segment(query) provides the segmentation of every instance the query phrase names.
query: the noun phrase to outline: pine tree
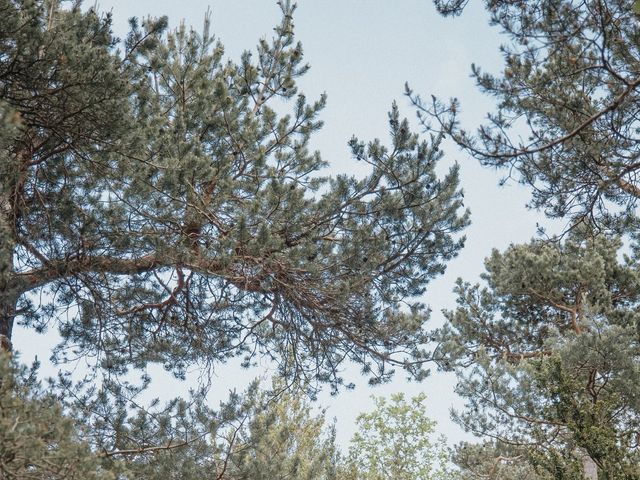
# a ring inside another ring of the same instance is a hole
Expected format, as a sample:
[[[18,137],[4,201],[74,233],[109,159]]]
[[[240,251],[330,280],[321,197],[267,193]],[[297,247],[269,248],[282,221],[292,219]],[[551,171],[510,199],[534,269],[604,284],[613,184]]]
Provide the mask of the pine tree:
[[[308,402],[300,388],[293,392],[284,391],[282,382],[276,382],[272,390],[261,390],[256,381],[241,395],[234,394],[215,411],[205,405],[197,394],[188,400],[179,399],[144,410],[134,409],[119,397],[120,403],[114,411],[114,403],[93,396],[93,405],[82,400],[73,405],[59,400],[50,387],[45,391],[37,380],[37,367],[28,370],[19,366],[3,351],[0,355],[0,372],[3,380],[0,386],[0,477],[4,480],[68,479],[133,480],[229,480],[294,478],[312,480],[327,480],[335,478],[337,467],[337,452],[332,431],[325,428],[322,416],[313,416]],[[90,419],[100,415],[102,422],[88,421],[87,411]]]
[[[168,32],[166,19],[133,21],[121,52],[110,31],[110,16],[51,0],[0,0],[0,342],[9,351],[15,323],[42,333],[56,327],[63,338],[51,357],[58,364],[82,358],[95,370],[79,381],[63,374],[47,388],[65,430],[54,444],[42,443],[42,425],[35,418],[32,437],[56,454],[69,445],[61,466],[77,461],[86,478],[200,478],[252,471],[265,459],[236,455],[229,437],[253,417],[256,428],[242,438],[250,444],[263,421],[265,437],[292,427],[300,406],[262,416],[236,395],[217,412],[206,406],[204,390],[164,403],[139,404],[140,395],[151,380],[145,372],[137,384],[128,375],[156,362],[180,378],[193,366],[214,367],[236,356],[249,368],[259,356],[274,361],[288,385],[303,381],[306,386],[328,381],[334,390],[341,386],[340,365],[345,360],[358,362],[373,383],[388,379],[397,366],[419,379],[424,375],[427,309],[416,299],[462,246],[461,231],[467,223],[456,167],[438,177],[441,137],[419,138],[393,105],[388,118],[392,143],[349,141],[354,158],[369,168],[365,178],[322,176],[323,159],[309,148],[310,137],[319,127],[324,97],[311,104],[297,88],[296,80],[307,71],[301,45],[293,41],[293,5],[281,1],[282,19],[271,40],[261,40],[255,53],[245,52],[237,63],[223,60],[223,48],[210,33],[208,17],[201,34],[182,26]],[[309,478],[326,478],[323,461],[311,459]],[[296,452],[281,459],[283,468],[300,469]],[[0,384],[11,385],[9,370],[1,370]],[[31,448],[26,465],[42,456]]]
[[[407,86],[407,94],[420,111],[424,127],[445,134],[484,165],[508,169],[508,176],[532,187],[532,206],[566,222],[567,241],[547,244],[541,240],[511,248],[502,254],[495,252],[487,261],[486,288],[458,282],[459,309],[448,313],[449,326],[442,330],[444,367],[456,369],[461,377],[459,390],[469,406],[457,419],[471,431],[497,440],[456,452],[470,478],[495,475],[531,475],[535,478],[637,478],[638,448],[636,440],[638,355],[637,346],[637,252],[618,262],[620,241],[607,237],[612,231],[632,238],[637,236],[638,177],[636,111],[640,84],[638,18],[633,2],[596,0],[583,2],[538,0],[530,2],[484,2],[493,24],[500,26],[507,42],[501,47],[505,66],[500,74],[487,74],[474,64],[471,70],[481,91],[496,100],[496,107],[474,134],[460,123],[460,102],[424,101]],[[434,0],[443,15],[460,15],[468,2],[457,0]]]
[[[456,414],[455,419],[470,432],[495,439],[515,452],[507,456],[516,457],[543,478],[582,479],[586,468],[594,464],[598,471],[598,478],[625,479],[640,478],[640,449],[638,443],[640,411],[640,341],[639,330],[640,275],[637,254],[619,260],[621,245],[620,239],[601,236],[590,237],[575,231],[560,244],[537,240],[525,245],[512,246],[503,253],[494,251],[486,262],[485,287],[458,281],[457,290],[459,308],[445,313],[449,322],[440,332],[442,362],[455,371],[460,379],[456,391],[467,401],[465,410]]]
[[[102,468],[100,459],[90,448],[89,444],[82,440],[83,432],[79,431],[73,419],[63,414],[63,408],[53,395],[45,392],[34,378],[36,371],[19,368],[11,362],[8,353],[3,351],[0,355],[0,443],[0,477],[4,480],[116,480],[119,469],[117,464],[111,469]]]
[[[305,396],[299,391],[285,393],[283,381],[275,380],[274,385],[275,392],[282,392],[274,397],[272,393],[263,392],[251,400],[251,417],[237,434],[228,463],[229,468],[228,478],[234,480],[265,480],[293,478],[303,480],[331,480],[337,478],[338,456],[333,430],[325,428],[324,412],[320,412],[316,417],[312,415],[311,406]]]
[[[391,146],[351,139],[353,157],[370,167],[365,178],[321,176],[325,162],[307,146],[311,135],[322,125],[318,117],[326,99],[308,103],[295,81],[307,71],[301,46],[293,40],[293,5],[281,2],[283,18],[271,40],[261,40],[256,53],[245,52],[238,63],[223,61],[223,48],[209,32],[208,19],[201,35],[183,26],[167,34],[166,19],[133,22],[122,52],[117,52],[108,16],[81,10],[78,3],[62,9],[56,1],[1,0],[0,69],[3,156],[0,193],[1,219],[0,335],[10,341],[14,322],[41,332],[57,325],[63,338],[53,357],[58,363],[84,356],[113,377],[155,361],[180,377],[193,364],[214,365],[240,355],[248,367],[259,354],[273,360],[286,378],[303,377],[339,386],[338,366],[345,358],[360,363],[374,382],[387,380],[393,366],[406,367],[413,375],[422,376],[425,309],[416,298],[463,245],[459,233],[466,224],[455,166],[443,177],[436,176],[440,137],[420,140],[394,106],[389,116]]]
[[[586,222],[599,228],[620,227],[635,219],[640,198],[637,107],[639,101],[640,75],[638,14],[633,2],[620,0],[574,2],[570,0],[537,0],[525,2],[517,1],[484,2],[492,23],[501,27],[505,43],[501,49],[505,66],[500,74],[486,74],[477,66],[472,66],[472,72],[480,91],[496,100],[496,108],[476,133],[460,124],[459,113],[462,106],[454,98],[449,104],[436,99],[428,103],[407,89],[409,95],[422,112],[424,124],[434,130],[446,132],[459,146],[486,165],[503,168],[517,180],[532,187],[533,197],[531,205],[552,217],[568,219],[568,225]],[[460,14],[467,2],[459,0],[434,0],[443,15]]]
[[[460,468],[460,478],[464,480],[551,480],[555,477],[548,474],[537,472],[534,466],[527,461],[527,450],[518,446],[492,441],[486,441],[479,444],[464,442],[457,446],[451,460]]]

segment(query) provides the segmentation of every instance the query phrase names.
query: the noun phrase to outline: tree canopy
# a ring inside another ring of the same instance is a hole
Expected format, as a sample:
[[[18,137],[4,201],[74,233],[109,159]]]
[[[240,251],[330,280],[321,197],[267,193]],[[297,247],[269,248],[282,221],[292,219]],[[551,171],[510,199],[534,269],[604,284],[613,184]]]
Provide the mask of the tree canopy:
[[[467,478],[638,478],[637,430],[638,322],[637,314],[638,290],[637,220],[638,216],[637,108],[640,83],[638,17],[634,2],[593,0],[584,2],[539,0],[532,2],[484,2],[492,24],[502,28],[504,65],[501,73],[486,73],[474,64],[471,71],[480,91],[495,100],[495,107],[475,132],[460,121],[464,105],[454,98],[447,102],[434,97],[427,101],[407,86],[407,95],[419,111],[423,125],[428,131],[441,133],[483,164],[507,171],[504,182],[513,179],[532,188],[531,207],[565,221],[565,228],[555,237],[539,238],[526,245],[513,245],[504,252],[494,251],[486,261],[485,286],[457,281],[458,309],[444,313],[449,323],[439,331],[443,367],[455,370],[459,377],[458,392],[467,400],[467,408],[454,417],[466,428],[485,439],[482,445],[464,444],[454,456]],[[462,15],[468,1],[434,1],[442,15]]]
[[[530,2],[510,1],[485,1],[491,23],[502,28],[505,43],[501,49],[505,66],[500,74],[484,73],[479,66],[472,66],[472,73],[481,92],[496,100],[496,109],[487,115],[487,122],[474,133],[459,122],[461,106],[455,98],[448,103],[435,98],[427,102],[408,89],[408,94],[421,112],[424,124],[434,131],[444,132],[466,151],[486,165],[502,168],[517,180],[532,187],[532,205],[552,217],[565,218],[569,226],[585,222],[602,229],[622,226],[635,218],[640,197],[637,124],[638,91],[640,80],[638,17],[632,2],[619,0],[607,1],[538,0]],[[467,1],[435,0],[436,6],[446,15],[462,13]]]
[[[171,31],[166,18],[132,19],[124,42],[112,37],[110,15],[59,0],[0,0],[0,478],[193,479],[307,478],[311,479],[640,479],[640,262],[637,110],[640,81],[640,22],[635,4],[620,0],[486,1],[485,8],[506,39],[503,72],[493,75],[471,67],[480,91],[496,100],[495,108],[474,134],[461,123],[459,101],[426,100],[406,86],[425,132],[414,133],[394,102],[388,115],[389,141],[349,139],[352,160],[365,166],[363,177],[324,174],[325,160],[309,146],[327,98],[309,101],[296,84],[309,68],[294,35],[292,2],[280,0],[281,19],[272,36],[232,61],[211,31],[208,15],[201,33],[181,25]],[[531,206],[567,223],[560,235],[494,251],[486,261],[481,285],[457,280],[457,308],[445,311],[446,325],[432,333],[425,326],[430,314],[420,297],[462,247],[469,216],[463,207],[457,165],[443,169],[441,146],[447,138],[487,166],[500,168],[532,190]],[[335,394],[343,384],[342,365],[355,361],[373,384],[388,380],[398,366],[420,381],[431,361],[458,376],[457,391],[467,403],[453,418],[483,443],[461,443],[452,456],[460,471],[451,470],[444,441],[431,439],[434,423],[427,418],[422,395],[407,402],[401,394],[376,401],[376,411],[358,417],[359,431],[346,458],[337,453],[334,434],[299,393],[327,382]],[[233,392],[217,411],[206,404],[206,385],[184,398],[140,404],[139,397],[151,380],[146,367],[157,363],[181,379],[195,365],[209,371],[235,357],[249,368],[262,358],[277,366],[280,377],[267,392],[253,384],[242,396]],[[84,380],[62,373],[45,387],[10,354],[16,324],[43,333],[56,328],[62,337],[51,358],[58,365],[83,359],[91,368]],[[434,0],[442,15],[462,15],[467,0]]]
[[[346,359],[360,363],[374,382],[385,380],[396,365],[419,377],[428,358],[422,328],[427,313],[417,297],[463,245],[459,233],[467,222],[458,185],[457,166],[438,178],[435,168],[442,156],[437,136],[425,139],[412,132],[394,104],[389,117],[390,143],[349,141],[354,159],[369,165],[365,178],[323,176],[321,156],[307,147],[311,134],[322,126],[318,116],[326,99],[309,102],[296,86],[296,79],[306,72],[301,45],[293,40],[293,5],[281,1],[282,19],[271,40],[261,40],[255,53],[245,52],[237,63],[223,60],[223,48],[210,33],[208,20],[201,34],[183,27],[167,32],[165,19],[133,22],[121,52],[110,32],[110,17],[76,4],[62,9],[57,2],[2,0],[1,80],[5,146],[2,181],[2,298],[0,332],[10,340],[14,322],[39,331],[57,327],[63,337],[54,358],[61,362],[84,356],[112,375],[158,362],[180,377],[189,365],[213,365],[241,355],[248,366],[260,355],[274,360],[285,377],[303,377],[339,385],[338,365]]]
[[[449,452],[444,438],[435,438],[435,423],[427,416],[426,395],[420,394],[407,401],[402,393],[396,393],[389,398],[375,397],[375,410],[360,414],[357,418],[358,431],[352,438],[344,469],[344,480],[381,480],[391,478],[401,480],[453,480],[459,477],[449,466]]]
[[[495,251],[486,261],[485,287],[459,281],[457,288],[459,308],[445,313],[449,322],[440,332],[443,354],[449,367],[457,370],[459,380],[457,391],[467,402],[465,410],[455,417],[467,429],[480,436],[492,438],[519,451],[516,455],[534,465],[543,478],[581,478],[585,458],[594,460],[603,478],[640,478],[638,440],[640,410],[640,344],[638,306],[640,299],[640,271],[637,258],[625,255],[621,262],[618,257],[621,246],[619,239],[600,236],[585,238],[575,233],[559,244],[540,241],[510,247],[503,253]]]

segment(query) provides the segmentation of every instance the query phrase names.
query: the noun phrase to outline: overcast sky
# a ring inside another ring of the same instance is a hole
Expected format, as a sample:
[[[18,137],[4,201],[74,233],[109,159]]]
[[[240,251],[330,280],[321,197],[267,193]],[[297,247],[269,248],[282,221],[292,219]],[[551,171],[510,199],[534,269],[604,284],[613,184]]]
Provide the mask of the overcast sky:
[[[403,95],[405,81],[424,96],[457,97],[461,100],[462,118],[470,127],[479,124],[492,102],[479,94],[469,74],[473,62],[489,72],[497,72],[502,64],[498,49],[501,39],[498,31],[490,26],[480,1],[471,2],[461,18],[440,18],[430,0],[300,0],[294,19],[297,37],[302,43],[311,70],[298,84],[310,100],[324,92],[328,93],[328,105],[322,116],[326,126],[315,137],[313,145],[331,165],[330,172],[358,173],[356,162],[349,155],[347,141],[354,134],[362,140],[378,138],[388,143],[387,112],[393,100],[397,100],[403,114],[415,119],[415,112]],[[537,222],[549,224],[536,213],[526,210],[529,191],[512,183],[498,188],[501,173],[481,168],[478,163],[455,148],[446,146],[444,166],[460,162],[466,206],[471,209],[472,225],[466,230],[467,246],[449,266],[445,275],[432,282],[424,299],[433,308],[431,326],[442,324],[442,308],[453,308],[455,304],[452,288],[457,276],[475,282],[483,269],[483,260],[493,248],[503,249],[511,243],[525,242],[535,235]],[[101,11],[112,11],[116,36],[125,37],[128,18],[168,15],[172,28],[182,21],[200,30],[206,10],[212,9],[212,31],[225,46],[226,57],[237,60],[243,50],[252,50],[260,38],[270,37],[280,17],[275,0],[102,0],[98,6]],[[371,389],[355,368],[346,371],[346,380],[356,382],[357,388],[334,397],[323,394],[320,398],[329,418],[337,418],[338,443],[345,445],[353,433],[356,413],[372,408],[371,395],[385,395],[402,390],[409,396],[421,391],[427,392],[430,416],[438,422],[438,431],[446,435],[452,444],[468,437],[449,418],[449,408],[461,404],[453,392],[455,379],[436,372],[421,384],[407,382],[401,372],[390,384]],[[211,399],[223,399],[230,388],[242,389],[248,381],[261,373],[257,370],[241,371],[231,365],[217,368]],[[45,338],[21,330],[16,333],[15,343],[27,362],[38,352],[46,351]],[[155,380],[154,391],[167,392],[167,380]],[[172,383],[171,395],[179,394]]]

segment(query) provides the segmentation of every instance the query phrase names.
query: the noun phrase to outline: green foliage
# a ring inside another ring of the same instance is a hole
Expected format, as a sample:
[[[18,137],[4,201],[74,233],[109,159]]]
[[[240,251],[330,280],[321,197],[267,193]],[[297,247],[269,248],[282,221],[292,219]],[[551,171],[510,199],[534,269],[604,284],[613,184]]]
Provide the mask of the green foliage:
[[[376,409],[372,412],[360,414],[357,419],[359,430],[352,439],[344,470],[344,478],[356,480],[381,480],[391,478],[401,480],[452,480],[459,477],[448,466],[449,454],[444,438],[433,439],[435,423],[426,416],[425,395],[421,394],[407,401],[402,393],[391,395],[390,400],[380,397],[375,398]]]
[[[324,161],[308,148],[311,135],[321,127],[319,116],[326,98],[311,102],[297,89],[296,80],[308,70],[301,46],[293,38],[293,4],[281,1],[282,19],[271,40],[261,40],[255,53],[245,52],[237,63],[222,60],[223,48],[209,32],[209,19],[201,35],[183,26],[166,33],[166,19],[133,21],[121,53],[116,51],[109,17],[82,11],[78,3],[63,9],[55,1],[1,1],[0,73],[4,113],[17,119],[16,128],[2,135],[9,151],[6,174],[1,177],[2,228],[8,228],[0,261],[6,270],[0,312],[0,333],[10,338],[14,321],[40,332],[57,325],[63,338],[53,357],[58,363],[85,357],[113,377],[155,362],[181,378],[192,365],[214,365],[239,356],[248,367],[260,356],[273,360],[287,379],[306,377],[339,388],[338,364],[347,359],[361,364],[373,383],[387,380],[395,367],[406,367],[417,378],[427,373],[422,364],[429,359],[422,327],[428,313],[417,297],[463,245],[459,233],[468,222],[458,185],[457,166],[438,178],[440,136],[424,140],[412,133],[394,105],[389,116],[391,146],[351,139],[353,158],[368,165],[370,173],[363,178],[321,176]],[[42,292],[43,304],[32,305],[29,298]]]
[[[265,480],[294,478],[304,480],[328,480],[336,478],[337,460],[337,452],[332,431],[326,432],[324,426],[325,422],[323,412],[314,417],[310,405],[300,393],[281,393],[274,397],[264,392],[252,401],[252,415],[245,428],[239,430],[230,461],[229,479],[237,480]],[[284,385],[280,383],[273,385],[281,392]]]
[[[637,259],[625,256],[619,261],[620,240],[603,237],[585,237],[573,232],[563,243],[534,241],[527,245],[512,246],[504,253],[494,252],[486,262],[485,288],[459,281],[457,288],[459,308],[445,313],[450,323],[439,332],[443,362],[459,374],[458,393],[467,400],[467,409],[455,418],[468,430],[480,435],[486,435],[517,448],[543,478],[582,478],[582,463],[589,458],[595,462],[602,478],[639,478],[637,434],[640,409],[640,346],[638,306],[640,299],[640,280]]]
[[[407,87],[407,94],[420,110],[424,127],[448,134],[456,144],[486,165],[508,169],[508,175],[533,188],[532,205],[550,216],[567,220],[566,240],[553,243],[538,241],[494,253],[487,261],[486,288],[458,281],[459,309],[446,313],[450,324],[441,331],[443,365],[460,374],[459,393],[468,400],[467,410],[456,417],[469,430],[498,440],[492,443],[457,450],[457,460],[471,477],[511,475],[536,478],[638,478],[638,360],[638,249],[632,246],[629,258],[621,254],[621,241],[607,236],[613,231],[633,240],[637,235],[639,184],[637,104],[640,85],[638,50],[640,46],[636,2],[595,0],[582,2],[537,0],[530,2],[484,2],[493,24],[502,27],[504,70],[492,76],[472,65],[472,72],[481,91],[497,100],[495,109],[473,135],[459,124],[460,105],[455,98],[448,105],[435,98],[428,104]],[[434,0],[443,15],[461,15],[467,1]],[[509,473],[500,472],[507,465]]]
[[[535,471],[534,467],[528,462],[527,450],[517,446],[495,442],[485,442],[481,444],[463,443],[456,447],[452,461],[461,468],[460,478],[464,480],[550,480],[557,478],[549,474],[541,474]]]
[[[16,366],[5,352],[0,353],[0,477],[6,480],[39,480],[43,479],[58,480],[116,480],[117,467],[112,470],[103,468],[100,459],[81,438],[88,432],[79,431],[73,420],[64,415],[62,406],[53,396],[42,391],[39,385],[34,382],[35,369],[30,372]]]
[[[300,394],[282,392],[281,385],[277,385],[279,392],[259,390],[256,382],[241,396],[234,394],[215,411],[207,407],[203,397],[195,394],[189,401],[179,399],[144,410],[130,408],[136,399],[121,392],[115,399],[105,397],[106,393],[79,398],[74,402],[61,402],[50,390],[46,394],[34,379],[37,372],[35,367],[30,371],[16,366],[6,353],[0,353],[0,472],[5,480],[49,479],[192,480],[208,478],[226,480],[295,478],[313,480],[335,479],[337,456],[332,431],[325,432],[323,416],[312,416],[311,407]],[[94,398],[90,405],[84,401]]]
[[[0,351],[9,348],[15,322],[39,332],[58,327],[62,340],[52,355],[57,364],[85,358],[92,369],[77,383],[64,373],[49,384],[49,394],[23,388],[8,369],[1,372],[0,381],[8,403],[1,447],[7,468],[40,478],[277,478],[277,474],[305,478],[333,478],[335,463],[332,436],[321,437],[322,423],[300,399],[284,396],[277,404],[252,388],[244,398],[234,394],[217,412],[206,406],[204,391],[192,392],[191,398],[142,405],[139,398],[151,379],[144,373],[137,385],[129,374],[157,362],[180,378],[193,366],[213,367],[239,356],[248,368],[261,356],[274,361],[288,386],[303,378],[311,390],[321,381],[337,390],[342,383],[340,364],[347,359],[360,364],[372,383],[386,381],[399,366],[418,379],[425,375],[427,310],[418,298],[462,246],[461,231],[468,222],[458,184],[457,166],[438,176],[441,136],[423,139],[411,131],[394,103],[389,115],[390,143],[349,141],[353,158],[368,165],[364,178],[322,176],[325,161],[308,147],[311,137],[322,125],[319,116],[326,98],[309,103],[295,83],[309,69],[293,33],[294,4],[279,1],[282,19],[271,39],[261,40],[254,53],[246,51],[237,62],[223,60],[223,47],[209,32],[209,17],[201,34],[182,26],[168,32],[166,18],[131,21],[130,32],[118,51],[109,16],[58,0],[0,0],[0,333]],[[13,434],[27,435],[24,443]]]
[[[425,102],[408,89],[409,95],[422,111],[425,126],[448,133],[458,145],[486,165],[505,168],[508,175],[532,187],[533,196],[532,205],[552,217],[567,218],[573,223],[587,222],[600,227],[629,227],[628,222],[636,219],[639,193],[637,153],[639,140],[636,110],[639,99],[640,78],[638,17],[635,11],[637,2],[622,0],[576,2],[571,0],[538,0],[534,1],[485,1],[492,24],[499,26],[504,36],[501,50],[505,66],[500,74],[487,74],[474,64],[472,73],[481,91],[496,100],[496,108],[489,114],[487,123],[479,127],[475,134],[461,127],[459,120],[460,106],[455,98],[449,104],[436,100]],[[443,14],[460,14],[467,2],[459,0],[434,0]]]
[[[112,444],[101,447],[109,459],[125,459],[126,478],[139,480],[192,479],[247,480],[296,478],[311,480],[324,480],[335,478],[336,456],[333,435],[324,431],[324,418],[312,416],[310,405],[305,401],[303,395],[270,390],[260,390],[255,382],[242,396],[234,395],[216,411],[210,410],[197,395],[188,402],[179,399],[151,412],[139,412],[133,417],[124,411],[119,415],[108,414],[104,417],[124,420],[117,437]]]

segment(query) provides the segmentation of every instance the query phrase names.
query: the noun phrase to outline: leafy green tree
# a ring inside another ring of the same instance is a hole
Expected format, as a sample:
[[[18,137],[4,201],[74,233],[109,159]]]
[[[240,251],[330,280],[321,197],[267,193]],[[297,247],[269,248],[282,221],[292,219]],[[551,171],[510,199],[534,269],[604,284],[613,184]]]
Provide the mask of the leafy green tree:
[[[166,20],[133,22],[122,53],[116,52],[109,17],[82,11],[77,3],[62,9],[56,1],[0,0],[0,75],[3,122],[11,126],[1,139],[8,147],[0,181],[2,276],[0,282],[0,333],[10,341],[15,321],[41,332],[56,324],[63,338],[53,357],[59,363],[84,356],[114,377],[154,361],[180,377],[190,365],[213,365],[239,355],[248,367],[259,354],[275,361],[286,378],[303,377],[340,386],[338,366],[345,358],[361,364],[374,382],[387,379],[393,366],[405,367],[417,377],[423,374],[426,310],[416,298],[463,245],[459,233],[466,224],[455,166],[440,179],[436,174],[440,137],[420,140],[394,106],[390,114],[391,146],[350,140],[353,157],[370,167],[366,178],[324,177],[318,172],[326,163],[307,147],[311,134],[322,126],[318,116],[326,100],[309,103],[297,89],[295,80],[306,72],[301,46],[293,41],[292,4],[281,2],[283,17],[271,41],[261,40],[255,54],[245,52],[238,63],[222,61],[223,48],[205,28],[202,35],[183,27],[165,34]]]
[[[621,255],[621,240],[603,236],[589,237],[573,231],[561,244],[539,241],[510,247],[503,254],[496,251],[486,260],[485,287],[459,281],[456,289],[459,307],[446,313],[448,324],[439,331],[441,360],[448,368],[455,369],[459,377],[457,391],[467,402],[465,410],[456,414],[455,419],[469,431],[509,446],[543,478],[584,478],[588,471],[597,470],[597,479],[640,479],[640,448],[638,443],[640,427],[640,338],[639,331],[640,273],[637,256]]]
[[[449,453],[444,438],[433,439],[435,423],[426,416],[425,394],[420,394],[407,401],[402,393],[391,395],[390,400],[380,397],[374,397],[376,408],[373,412],[360,414],[357,419],[359,431],[352,439],[348,456],[345,462],[343,476],[344,480],[380,480],[393,478],[399,480],[446,480],[459,478],[455,472],[448,467]]]
[[[551,217],[567,218],[572,223],[588,222],[599,227],[617,226],[635,218],[640,194],[638,151],[639,144],[637,111],[639,102],[640,68],[638,16],[631,0],[591,0],[580,2],[561,0],[509,1],[485,1],[492,24],[500,26],[505,38],[501,51],[504,58],[504,68],[500,74],[483,73],[479,67],[472,66],[473,75],[481,91],[496,100],[496,109],[489,114],[487,122],[475,131],[461,127],[459,118],[460,106],[455,98],[449,103],[434,99],[428,103],[408,89],[408,93],[421,110],[425,124],[434,130],[445,132],[466,151],[486,165],[504,168],[519,181],[532,187],[532,206],[543,210]],[[434,0],[442,14],[460,14],[467,0]]]

